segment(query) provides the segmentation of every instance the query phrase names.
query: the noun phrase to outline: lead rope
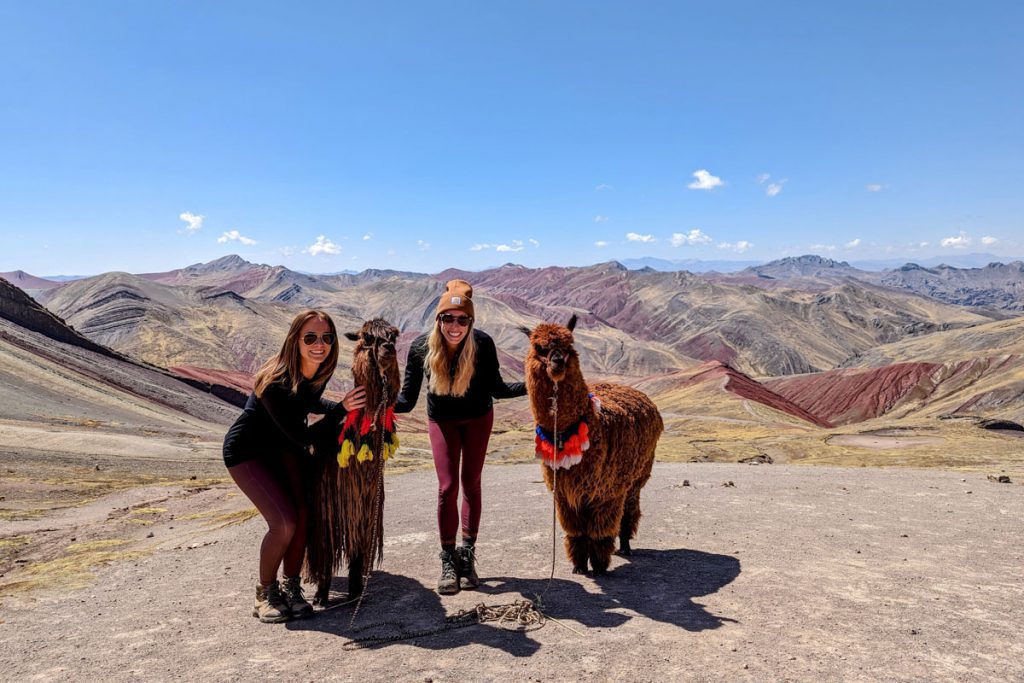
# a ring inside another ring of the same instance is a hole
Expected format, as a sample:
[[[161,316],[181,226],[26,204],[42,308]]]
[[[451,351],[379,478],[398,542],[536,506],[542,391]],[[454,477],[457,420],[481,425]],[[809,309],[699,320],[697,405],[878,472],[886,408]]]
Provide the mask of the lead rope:
[[[553,466],[551,572],[543,591],[532,600],[522,599],[499,605],[490,606],[479,602],[474,608],[462,610],[451,616],[446,616],[444,625],[436,628],[418,631],[409,631],[404,623],[392,620],[373,623],[352,630],[362,599],[361,594],[349,626],[354,635],[386,626],[395,627],[399,632],[389,635],[372,635],[353,637],[342,645],[343,649],[350,650],[430,636],[461,628],[493,621],[501,628],[520,632],[527,632],[541,629],[549,619],[581,636],[585,634],[545,614],[543,610],[543,599],[554,580],[557,553],[556,516],[557,467]],[[553,446],[554,459],[552,465],[557,465],[558,444],[557,433],[557,405],[558,383],[555,382],[550,411],[553,417],[553,431],[555,435]],[[364,581],[364,595],[368,579]]]

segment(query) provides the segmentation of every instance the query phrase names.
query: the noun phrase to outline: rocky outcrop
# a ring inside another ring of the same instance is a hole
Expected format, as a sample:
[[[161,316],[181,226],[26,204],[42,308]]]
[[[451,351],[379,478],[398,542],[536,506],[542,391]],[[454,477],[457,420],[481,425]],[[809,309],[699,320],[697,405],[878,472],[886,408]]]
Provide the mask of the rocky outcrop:
[[[112,357],[121,357],[109,349],[93,342],[77,332],[66,324],[65,321],[42,306],[20,289],[4,279],[0,277],[0,316],[23,328],[42,334],[52,339]]]

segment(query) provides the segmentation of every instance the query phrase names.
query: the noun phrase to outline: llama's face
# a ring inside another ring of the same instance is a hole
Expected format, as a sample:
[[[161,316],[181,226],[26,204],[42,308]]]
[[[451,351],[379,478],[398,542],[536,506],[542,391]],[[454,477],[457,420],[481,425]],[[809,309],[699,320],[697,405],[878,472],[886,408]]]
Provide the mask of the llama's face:
[[[528,372],[542,371],[554,382],[559,382],[564,379],[567,371],[570,367],[578,363],[578,357],[574,347],[573,332],[568,328],[557,324],[545,323],[536,327],[530,334],[530,349],[528,353],[526,366]]]
[[[364,363],[377,368],[381,375],[387,378],[398,377],[398,362],[395,344],[399,334],[399,330],[381,317],[365,322],[359,333],[346,333],[346,337],[357,342],[353,358],[353,368]]]

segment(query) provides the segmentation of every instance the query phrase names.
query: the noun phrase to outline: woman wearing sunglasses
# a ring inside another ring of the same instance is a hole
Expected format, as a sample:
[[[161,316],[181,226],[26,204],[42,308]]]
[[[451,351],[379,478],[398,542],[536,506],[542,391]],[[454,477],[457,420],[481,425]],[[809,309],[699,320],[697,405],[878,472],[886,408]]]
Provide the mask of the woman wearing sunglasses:
[[[492,399],[524,396],[526,389],[524,383],[507,383],[502,379],[495,345],[490,336],[475,328],[471,285],[463,280],[451,280],[440,298],[431,331],[417,338],[410,347],[402,390],[394,412],[410,412],[416,404],[424,375],[428,378],[427,403],[428,429],[439,486],[437,517],[440,535],[442,572],[438,585],[439,594],[453,594],[462,589],[476,589],[479,580],[475,568],[475,545],[481,516],[481,475],[493,421]],[[455,541],[461,523],[462,545],[458,550]],[[463,494],[460,518],[458,503],[460,481]]]
[[[365,390],[359,386],[349,392],[340,404],[322,398],[323,391],[337,364],[338,353],[336,328],[330,317],[322,311],[309,310],[299,314],[293,321],[280,351],[257,371],[252,392],[242,413],[226,434],[223,451],[225,463],[232,478],[261,514],[268,525],[259,553],[259,578],[253,615],[263,622],[273,623],[310,615],[313,610],[302,594],[299,576],[305,552],[307,512],[303,478],[304,460],[312,457],[321,430],[334,428],[348,411],[365,406]],[[308,414],[324,415],[315,429],[308,425]],[[283,562],[284,587],[278,583],[278,571]]]

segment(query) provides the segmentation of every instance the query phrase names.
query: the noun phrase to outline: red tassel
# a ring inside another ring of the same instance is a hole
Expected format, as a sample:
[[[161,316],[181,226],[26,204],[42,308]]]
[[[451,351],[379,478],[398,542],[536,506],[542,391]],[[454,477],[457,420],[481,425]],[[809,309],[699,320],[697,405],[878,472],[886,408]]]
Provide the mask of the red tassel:
[[[367,434],[371,430],[372,422],[369,416],[363,418],[360,430],[360,434],[363,435]]]
[[[347,430],[355,425],[359,415],[361,411],[359,409],[349,412],[347,415],[343,425],[343,431]]]

